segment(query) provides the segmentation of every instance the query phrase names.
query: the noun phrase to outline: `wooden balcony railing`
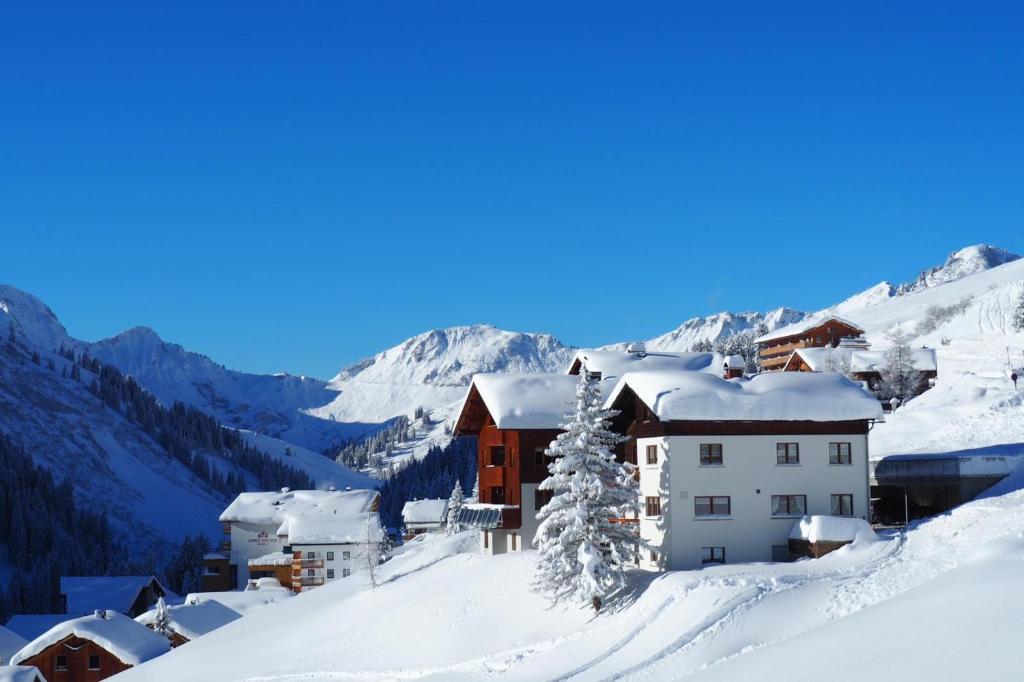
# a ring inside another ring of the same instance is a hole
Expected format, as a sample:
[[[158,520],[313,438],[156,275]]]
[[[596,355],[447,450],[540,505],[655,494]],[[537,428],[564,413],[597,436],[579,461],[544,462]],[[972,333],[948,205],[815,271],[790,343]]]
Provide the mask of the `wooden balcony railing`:
[[[301,568],[305,569],[312,568],[324,568],[324,559],[303,559],[297,561],[293,560],[293,567],[297,565]]]
[[[303,577],[301,578],[293,578],[292,583],[293,587],[300,587],[319,586],[324,584],[324,577]]]
[[[486,466],[479,470],[479,482],[481,488],[502,487],[505,485],[505,471],[504,467],[498,467]]]

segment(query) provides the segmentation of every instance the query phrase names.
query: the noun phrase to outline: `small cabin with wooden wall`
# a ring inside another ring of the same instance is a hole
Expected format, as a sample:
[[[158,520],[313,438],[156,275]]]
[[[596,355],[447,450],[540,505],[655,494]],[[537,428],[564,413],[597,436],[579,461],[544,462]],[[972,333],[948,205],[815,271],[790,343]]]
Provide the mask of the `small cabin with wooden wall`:
[[[819,347],[837,347],[843,338],[863,336],[864,330],[852,322],[836,316],[815,316],[781,328],[757,338],[759,360],[762,370],[767,371],[780,370],[784,368],[793,352],[797,349]]]
[[[10,664],[34,666],[49,680],[76,682],[97,682],[168,652],[171,647],[167,639],[121,613],[101,610],[94,614],[63,622],[38,637],[23,648],[12,659]]]

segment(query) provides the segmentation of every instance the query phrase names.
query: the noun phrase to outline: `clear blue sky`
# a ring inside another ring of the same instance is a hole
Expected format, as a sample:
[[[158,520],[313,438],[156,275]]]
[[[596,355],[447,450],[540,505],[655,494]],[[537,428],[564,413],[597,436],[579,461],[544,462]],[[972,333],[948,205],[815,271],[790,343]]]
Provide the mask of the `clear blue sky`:
[[[6,3],[0,14],[0,280],[33,292],[52,306],[74,336],[93,340],[139,324],[237,369],[332,375],[339,367],[430,328],[481,321],[521,331],[550,331],[569,344],[585,345],[658,335],[692,316],[725,309],[821,308],[882,279],[904,280],[963,245],[984,241],[1024,252],[1024,44],[1019,3],[713,3],[274,3]]]

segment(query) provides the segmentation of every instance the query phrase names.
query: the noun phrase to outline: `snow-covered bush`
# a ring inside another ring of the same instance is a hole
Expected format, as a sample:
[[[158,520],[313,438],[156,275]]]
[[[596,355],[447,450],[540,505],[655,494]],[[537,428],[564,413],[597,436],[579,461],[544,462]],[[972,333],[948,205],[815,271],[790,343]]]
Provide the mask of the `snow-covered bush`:
[[[452,535],[458,532],[460,528],[457,519],[460,511],[464,503],[464,497],[462,487],[460,481],[456,481],[455,485],[449,498],[448,502],[445,533],[448,535]]]

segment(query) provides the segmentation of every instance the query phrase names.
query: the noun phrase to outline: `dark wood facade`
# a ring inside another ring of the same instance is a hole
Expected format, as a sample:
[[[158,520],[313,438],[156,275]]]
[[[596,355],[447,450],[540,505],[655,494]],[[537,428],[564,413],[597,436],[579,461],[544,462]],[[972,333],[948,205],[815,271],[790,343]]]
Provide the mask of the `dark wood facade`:
[[[203,559],[204,571],[201,584],[203,592],[229,591],[235,587],[235,581],[231,569],[229,559],[225,556],[219,556],[215,558],[211,555]]]
[[[766,371],[780,370],[786,365],[793,351],[803,348],[832,346],[837,347],[842,338],[851,337],[857,337],[863,334],[863,330],[837,319],[831,318],[816,326],[788,336],[782,337],[759,343],[759,359],[762,369]]]
[[[20,662],[21,665],[35,666],[47,680],[54,682],[98,682],[133,667],[123,662],[112,653],[90,640],[70,635],[31,657]]]

